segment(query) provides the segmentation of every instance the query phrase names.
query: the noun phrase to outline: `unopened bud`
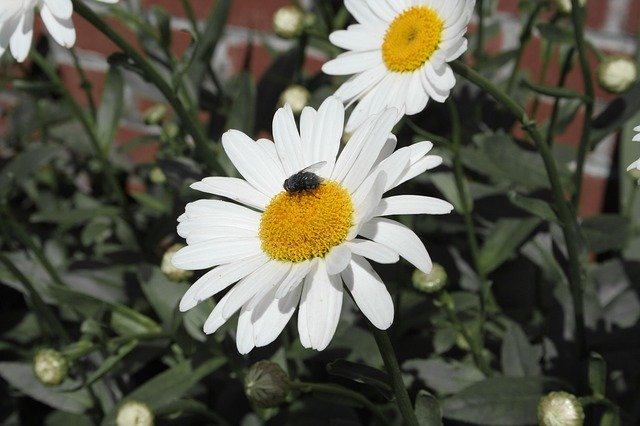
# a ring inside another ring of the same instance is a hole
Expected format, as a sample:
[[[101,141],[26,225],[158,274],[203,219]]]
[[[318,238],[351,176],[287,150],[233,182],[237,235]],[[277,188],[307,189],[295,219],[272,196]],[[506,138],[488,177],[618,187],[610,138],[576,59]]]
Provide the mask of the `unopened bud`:
[[[291,5],[282,7],[275,12],[273,16],[273,28],[275,33],[279,36],[286,39],[290,39],[298,37],[304,29],[306,17],[304,11],[298,7],[293,5]]]
[[[163,104],[158,104],[151,107],[144,111],[143,116],[143,120],[145,124],[152,125],[160,124],[164,119],[167,113],[167,106]]]
[[[161,168],[156,166],[151,169],[149,173],[149,178],[153,183],[157,184],[161,184],[166,182],[166,176],[162,170]]]
[[[160,267],[162,272],[171,280],[177,282],[185,280],[189,278],[193,273],[192,271],[186,270],[181,269],[174,266],[172,262],[173,257],[177,251],[185,247],[183,244],[177,243],[167,249],[163,256]]]
[[[128,401],[119,408],[116,419],[116,426],[150,426],[154,425],[154,415],[149,406],[139,401]]]
[[[440,291],[446,285],[447,279],[447,274],[444,268],[440,264],[434,263],[431,272],[427,274],[417,269],[414,272],[412,276],[412,282],[415,289],[428,294],[434,293]]]
[[[283,91],[279,99],[279,105],[289,104],[294,114],[300,114],[305,106],[307,106],[311,98],[311,94],[304,86],[298,85],[290,85]]]
[[[570,0],[554,0],[554,2],[559,12],[563,14],[570,14],[572,10],[572,1]],[[585,6],[587,0],[579,0],[579,3],[581,7]]]
[[[600,62],[597,71],[597,79],[600,86],[605,90],[612,93],[617,94],[625,92],[634,84],[638,77],[638,71],[634,61],[627,57],[619,55],[613,55],[607,57]]]
[[[67,376],[68,370],[68,361],[61,353],[56,350],[47,348],[38,351],[34,357],[33,362],[34,373],[40,382],[48,386],[56,386],[62,383]]]
[[[244,385],[247,398],[258,407],[263,408],[268,408],[275,407],[285,400],[290,390],[290,381],[286,372],[278,365],[270,361],[264,360],[258,362],[251,366],[246,376]]]
[[[557,392],[552,392],[540,399],[538,406],[538,421],[540,426],[582,426],[584,421],[584,412],[581,404],[575,396],[566,392],[561,391]]]

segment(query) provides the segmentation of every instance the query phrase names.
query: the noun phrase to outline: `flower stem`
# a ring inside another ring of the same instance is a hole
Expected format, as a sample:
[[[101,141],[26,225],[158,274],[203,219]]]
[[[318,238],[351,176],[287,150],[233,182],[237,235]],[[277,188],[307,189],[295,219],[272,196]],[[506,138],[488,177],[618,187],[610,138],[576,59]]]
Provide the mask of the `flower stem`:
[[[591,122],[594,108],[594,91],[590,65],[588,60],[584,34],[584,21],[585,15],[584,10],[580,5],[578,0],[572,0],[572,11],[571,16],[573,24],[576,43],[584,85],[585,94],[584,98],[585,112],[581,138],[576,161],[575,182],[575,191],[573,195],[572,200],[575,210],[579,207],[583,178],[584,165],[587,152],[590,146]]]
[[[366,408],[384,425],[392,425],[385,417],[377,406],[364,396],[352,390],[339,386],[331,384],[313,383],[295,381],[291,383],[291,388],[300,392],[307,393],[321,393],[343,397],[351,400]]]
[[[81,1],[73,0],[74,10],[117,45],[135,64],[143,74],[145,78],[153,84],[165,97],[175,110],[187,132],[192,136],[196,147],[196,155],[210,170],[221,170],[212,150],[208,139],[201,125],[197,120],[195,114],[184,107],[184,103],[169,84],[148,60],[100,17]]]
[[[418,422],[416,417],[408,394],[404,383],[398,362],[396,358],[392,344],[386,331],[377,329],[375,326],[371,326],[372,331],[385,365],[391,379],[391,383],[395,394],[397,403],[404,420],[404,424],[410,426],[418,426]]]
[[[561,180],[553,154],[548,144],[546,144],[534,121],[529,118],[523,108],[508,95],[496,86],[459,60],[449,63],[455,72],[486,91],[512,113],[522,124],[523,128],[535,143],[541,155],[550,183],[558,216],[561,221],[569,259],[569,280],[574,310],[574,318],[576,325],[576,337],[578,354],[581,359],[587,358],[586,339],[584,319],[583,289],[583,274],[582,259],[586,256],[576,217],[571,205],[565,198]]]
[[[531,37],[533,25],[534,25],[539,14],[545,5],[545,2],[538,2],[529,16],[528,15],[527,21],[522,30],[519,37],[520,44],[517,51],[515,63],[508,81],[506,90],[508,94],[512,93],[516,80],[517,75],[522,59],[524,55],[524,51]]]

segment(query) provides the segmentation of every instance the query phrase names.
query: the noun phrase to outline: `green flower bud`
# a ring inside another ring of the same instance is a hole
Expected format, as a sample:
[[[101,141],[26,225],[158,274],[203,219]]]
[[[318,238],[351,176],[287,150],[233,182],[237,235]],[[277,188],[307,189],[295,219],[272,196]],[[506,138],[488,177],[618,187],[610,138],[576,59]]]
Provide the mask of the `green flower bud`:
[[[149,173],[149,178],[153,183],[158,184],[162,184],[166,182],[166,176],[162,170],[161,168],[156,166],[151,169]]]
[[[145,124],[152,125],[156,125],[161,123],[164,119],[167,113],[167,106],[163,104],[158,104],[151,107],[146,110],[143,114],[143,120]]]
[[[256,362],[249,370],[244,380],[245,393],[248,399],[259,408],[268,408],[275,407],[284,401],[290,390],[290,381],[288,375],[279,365],[267,360]]]
[[[562,13],[563,14],[570,14],[572,10],[572,1],[570,0],[553,0],[556,5],[558,12]],[[581,7],[585,6],[587,0],[580,0],[579,3]]]
[[[275,33],[279,36],[286,39],[290,39],[298,37],[304,31],[306,17],[304,11],[298,7],[293,5],[289,5],[278,9],[273,16],[273,28]]]
[[[116,426],[154,426],[154,415],[149,406],[144,403],[137,401],[128,401],[119,408],[116,419]]]
[[[607,57],[601,61],[597,69],[597,79],[600,86],[605,90],[611,93],[618,94],[625,92],[635,83],[638,77],[638,71],[635,62],[629,58],[621,55],[613,55]]]
[[[581,404],[575,396],[566,392],[560,391],[558,392],[552,392],[540,399],[537,412],[538,416],[538,421],[540,426],[582,426],[584,421],[584,412]]]
[[[33,362],[34,373],[40,382],[48,386],[56,386],[62,383],[67,376],[69,367],[67,359],[58,351],[50,348],[46,348],[38,351],[34,357]]]
[[[185,246],[184,244],[176,243],[167,249],[163,256],[160,267],[162,272],[171,280],[177,282],[185,280],[189,278],[193,273],[192,271],[186,270],[181,269],[174,266],[172,262],[172,259],[176,252]]]
[[[305,106],[307,106],[311,98],[310,92],[303,86],[299,85],[290,85],[283,91],[279,99],[279,105],[284,106],[285,104],[289,104],[294,114],[299,115]]]
[[[415,289],[428,294],[436,293],[445,287],[447,280],[447,274],[444,268],[440,264],[434,263],[431,271],[428,275],[417,269],[414,272],[412,276],[412,282]]]

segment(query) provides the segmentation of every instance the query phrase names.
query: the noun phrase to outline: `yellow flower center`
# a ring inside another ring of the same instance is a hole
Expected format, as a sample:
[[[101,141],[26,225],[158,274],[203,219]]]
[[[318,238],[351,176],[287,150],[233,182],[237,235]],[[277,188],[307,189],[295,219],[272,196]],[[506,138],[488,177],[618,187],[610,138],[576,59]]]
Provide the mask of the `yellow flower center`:
[[[382,48],[384,62],[388,69],[395,72],[410,72],[420,68],[431,56],[438,46],[441,40],[444,24],[437,13],[432,8],[424,6],[417,6],[406,10],[395,18],[386,32]]]
[[[338,183],[333,181],[325,181],[317,189],[296,193],[292,193],[284,191],[273,197],[271,201],[262,215],[259,233],[262,244],[262,250],[273,259],[282,261],[299,262],[326,255],[333,247],[343,243],[352,224],[354,210],[350,195],[347,190]]]

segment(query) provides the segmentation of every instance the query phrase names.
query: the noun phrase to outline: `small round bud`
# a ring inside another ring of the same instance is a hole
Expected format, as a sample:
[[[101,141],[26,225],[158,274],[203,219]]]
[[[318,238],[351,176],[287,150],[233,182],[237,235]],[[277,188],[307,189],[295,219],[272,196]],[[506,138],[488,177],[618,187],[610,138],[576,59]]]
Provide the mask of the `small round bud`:
[[[33,362],[34,373],[40,382],[48,386],[56,386],[62,383],[67,376],[68,370],[68,361],[61,353],[56,350],[47,348],[38,351],[34,357]]]
[[[540,426],[582,426],[584,421],[584,412],[581,404],[575,396],[566,392],[560,391],[558,392],[552,392],[540,399],[537,412],[538,416],[538,421]]]
[[[556,5],[558,12],[562,13],[563,14],[570,14],[572,10],[572,1],[570,0],[553,0]],[[579,3],[581,7],[585,6],[587,0],[579,0]]]
[[[263,360],[252,365],[247,374],[244,381],[245,393],[248,399],[257,406],[261,408],[268,408],[275,407],[284,401],[290,389],[290,383],[288,375],[279,365],[267,360]]]
[[[628,90],[638,78],[638,71],[634,61],[627,57],[619,55],[612,55],[602,60],[597,69],[597,79],[600,86],[605,90],[611,93],[618,94],[622,93]]]
[[[128,401],[119,408],[116,419],[116,426],[150,426],[154,425],[154,415],[149,406],[144,403],[137,401]]]
[[[277,10],[273,16],[273,28],[275,33],[279,36],[286,39],[290,39],[298,37],[304,29],[305,25],[305,14],[303,10],[298,7],[293,5],[285,6]]]
[[[311,94],[304,86],[298,85],[290,85],[283,91],[279,99],[279,105],[289,104],[294,114],[299,115],[305,106],[307,106],[311,98]]]
[[[143,116],[143,120],[145,124],[152,125],[156,125],[161,123],[164,119],[167,113],[167,106],[163,104],[158,104],[151,107],[144,111]]]
[[[172,262],[173,257],[177,251],[185,247],[183,244],[177,243],[167,249],[163,256],[161,263],[161,270],[170,280],[178,282],[188,279],[193,273],[192,271],[186,270],[181,269],[174,266]]]
[[[440,291],[446,285],[447,279],[447,274],[444,268],[440,264],[434,263],[431,271],[428,275],[417,269],[414,272],[412,276],[412,282],[415,289],[424,293],[431,294]]]
[[[149,179],[150,179],[152,183],[158,184],[162,184],[166,182],[166,176],[162,170],[161,168],[156,166],[151,169],[149,173]]]

